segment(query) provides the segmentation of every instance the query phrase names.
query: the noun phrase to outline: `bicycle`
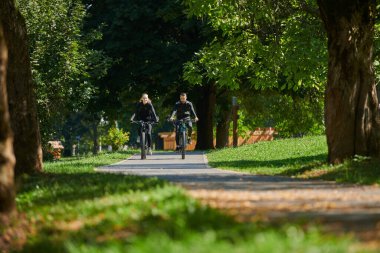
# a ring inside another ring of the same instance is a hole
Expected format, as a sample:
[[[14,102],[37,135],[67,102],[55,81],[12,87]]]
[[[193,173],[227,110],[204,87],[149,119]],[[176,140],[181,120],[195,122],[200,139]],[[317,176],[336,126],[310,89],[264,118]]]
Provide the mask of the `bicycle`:
[[[176,127],[176,134],[179,138],[179,143],[178,150],[181,155],[182,159],[185,159],[186,154],[187,140],[187,127],[186,123],[191,122],[196,122],[195,120],[185,119],[180,119],[182,120],[177,120],[173,121]]]
[[[146,159],[146,156],[148,149],[146,134],[149,128],[147,127],[150,125],[157,124],[157,122],[148,122],[140,120],[141,121],[131,121],[131,123],[139,124],[140,126],[140,142],[141,156],[141,160]]]

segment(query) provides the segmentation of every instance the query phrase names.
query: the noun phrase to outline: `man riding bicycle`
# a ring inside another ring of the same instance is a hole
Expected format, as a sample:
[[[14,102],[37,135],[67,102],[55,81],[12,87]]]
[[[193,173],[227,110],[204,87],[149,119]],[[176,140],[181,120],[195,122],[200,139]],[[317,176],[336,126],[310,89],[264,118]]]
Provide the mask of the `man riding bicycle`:
[[[177,102],[174,107],[170,118],[173,122],[175,114],[177,116],[177,120],[187,120],[186,123],[188,130],[188,144],[191,144],[192,128],[192,123],[190,120],[191,116],[194,116],[196,122],[197,121],[199,120],[196,114],[193,106],[191,102],[187,100],[187,94],[185,93],[181,93],[180,96],[180,101]],[[176,142],[177,148],[178,150],[179,144],[179,136],[180,135],[176,134]],[[178,125],[176,125],[176,133],[178,132]]]
[[[131,121],[136,120],[136,121],[153,122],[158,122],[158,118],[155,112],[153,105],[151,101],[148,97],[148,94],[144,93],[140,99],[140,102],[137,104],[135,113],[131,116]],[[150,154],[152,154],[152,133],[151,135],[152,130],[152,126],[150,123],[148,126],[148,131],[146,132],[147,136],[147,140],[148,152]],[[140,125],[138,132],[140,136],[141,127],[141,126]]]

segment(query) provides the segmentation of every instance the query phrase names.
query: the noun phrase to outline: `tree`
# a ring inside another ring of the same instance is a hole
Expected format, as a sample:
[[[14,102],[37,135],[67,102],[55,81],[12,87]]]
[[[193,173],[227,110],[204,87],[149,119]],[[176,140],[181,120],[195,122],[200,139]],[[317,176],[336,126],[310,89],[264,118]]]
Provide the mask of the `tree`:
[[[375,16],[377,12],[375,0],[358,1],[354,0],[345,1],[341,0],[334,1],[318,0],[319,9],[327,32],[328,40],[328,50],[329,54],[326,97],[326,127],[329,156],[328,160],[332,163],[340,163],[345,159],[358,155],[369,156],[380,156],[380,124],[379,105],[376,91],[373,61],[373,45]]]
[[[217,109],[216,118],[216,134],[215,138],[216,142],[215,148],[223,148],[228,146],[229,142],[230,123],[232,119],[232,100],[231,93],[228,89],[224,88],[217,92],[216,99],[216,104]]]
[[[314,115],[320,117],[315,121],[322,125],[321,105],[319,95],[305,96],[305,94],[323,94],[326,71],[326,63],[325,36],[322,25],[319,19],[316,4],[309,1],[264,1],[260,0],[248,1],[186,0],[185,2],[189,8],[189,13],[209,22],[215,31],[214,39],[204,45],[202,49],[197,52],[191,61],[187,62],[184,69],[184,78],[192,84],[201,85],[214,81],[217,94],[224,94],[224,98],[218,98],[218,102],[227,99],[217,106],[217,147],[222,147],[226,145],[229,123],[229,114],[228,107],[232,94],[242,94],[241,102],[245,103],[241,108],[246,108],[255,103],[258,95],[263,94],[267,91],[280,94],[291,93],[293,97],[300,101],[313,100],[320,108]],[[277,128],[281,126],[284,130],[285,115],[282,115],[283,120],[272,121]],[[257,112],[271,117],[271,114],[256,108],[251,115],[257,118]],[[297,123],[293,117],[285,123]],[[272,100],[271,108],[279,101]],[[268,102],[272,99],[268,97]]]
[[[13,140],[12,131],[10,126],[10,122],[8,109],[6,79],[7,50],[5,44],[4,36],[1,21],[0,24],[0,214],[4,213],[8,213],[12,211],[15,207],[14,175],[14,167],[15,161],[14,157],[12,144]]]
[[[88,30],[84,30],[84,20],[88,14],[86,7],[81,0],[54,1],[42,0],[18,0],[18,5],[26,20],[30,42],[29,50],[31,54],[33,77],[37,87],[38,114],[41,121],[41,129],[42,141],[45,146],[50,139],[59,138],[62,134],[61,126],[74,114],[79,111],[83,111],[88,105],[90,100],[97,96],[97,90],[93,83],[106,74],[113,60],[105,55],[102,51],[90,49],[90,45],[95,41],[101,39],[102,35],[96,27]]]
[[[242,85],[248,85],[257,89],[291,89],[296,90],[302,87],[312,87],[318,89],[323,89],[326,72],[325,59],[326,61],[325,36],[318,16],[312,11],[303,10],[316,8],[315,4],[304,1],[305,6],[297,1],[286,0],[278,1],[265,1],[261,0],[251,1],[185,0],[189,8],[189,13],[201,18],[209,20],[210,24],[218,34],[210,43],[205,44],[192,61],[185,64],[185,79],[194,84],[199,84],[205,79],[216,80],[219,87],[226,87],[232,89],[237,89]]]
[[[199,118],[197,125],[197,138],[196,149],[205,150],[214,148],[213,139],[214,133],[213,135],[214,119],[214,113],[216,102],[216,88],[214,82],[209,83],[197,89],[199,98],[197,104],[197,115]]]
[[[13,0],[4,0],[0,2],[0,20],[4,26],[4,32],[6,43],[8,46],[8,52],[7,85],[9,108],[12,129],[14,134],[14,151],[16,159],[16,165],[15,170],[16,174],[31,173],[42,170],[42,152],[40,140],[39,124],[37,118],[36,100],[35,91],[32,78],[29,55],[25,22],[19,11],[15,7]]]

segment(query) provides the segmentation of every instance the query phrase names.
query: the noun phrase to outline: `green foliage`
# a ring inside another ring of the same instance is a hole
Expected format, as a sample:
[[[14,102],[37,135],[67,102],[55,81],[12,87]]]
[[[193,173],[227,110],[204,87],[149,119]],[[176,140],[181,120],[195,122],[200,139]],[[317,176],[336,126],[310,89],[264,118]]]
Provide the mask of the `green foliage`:
[[[106,74],[112,60],[101,51],[90,49],[89,46],[92,42],[101,38],[101,34],[95,29],[84,33],[83,28],[83,23],[87,13],[86,9],[81,0],[60,0],[56,1],[42,0],[18,0],[18,6],[26,20],[28,32],[33,78],[37,86],[37,95],[38,111],[41,124],[41,134],[44,143],[58,133],[57,126],[62,124],[69,112],[81,110],[96,93],[96,89],[93,85],[94,80],[97,80]]]
[[[380,4],[378,4],[377,3],[376,8],[377,17],[375,21],[374,32],[374,65],[375,71],[376,83],[378,86],[380,79],[380,20],[378,17],[380,8]],[[380,88],[378,88],[378,93],[380,93]]]
[[[250,96],[244,95],[247,90],[242,90],[239,94],[241,101],[240,111],[242,115],[240,118],[242,122],[238,122],[245,126],[249,126],[250,130],[259,127],[274,127],[278,133],[278,137],[289,137],[309,135],[323,135],[325,131],[323,119],[324,115],[324,105],[323,94],[316,92],[309,95],[310,91],[300,90],[296,92],[277,92],[273,91],[269,92],[256,92]]]
[[[290,0],[272,1],[265,1],[261,0],[249,1],[185,0],[190,15],[194,15],[209,22],[216,34],[213,40],[196,53],[192,61],[187,62],[184,67],[184,79],[193,84],[201,85],[211,80],[215,81],[219,89],[227,89],[240,99],[240,109],[239,129],[241,133],[260,127],[268,126],[275,127],[282,137],[309,134],[322,134],[324,130],[323,123],[323,99],[327,68],[326,36],[319,18],[316,3],[312,1],[294,1]]]
[[[111,127],[113,128],[110,128],[107,135],[102,137],[101,140],[104,143],[108,145],[111,145],[113,150],[120,150],[129,140],[129,133],[124,132],[122,129],[119,129],[115,127]]]
[[[307,87],[322,90],[326,79],[327,65],[326,37],[323,31],[322,25],[318,17],[315,13],[305,11],[305,9],[317,10],[316,4],[310,1],[303,1],[302,7],[298,1],[264,1],[260,0],[252,1],[223,1],[211,0],[207,1],[193,0],[184,1],[189,8],[189,14],[208,19],[213,28],[221,34],[197,53],[193,61],[186,63],[184,78],[194,84],[200,84],[203,79],[217,80],[218,85],[236,89],[243,85],[249,85],[257,89],[264,89],[271,88],[296,90]]]
[[[215,210],[201,205],[196,201],[188,197],[183,190],[158,179],[117,174],[98,173],[93,171],[94,167],[116,162],[118,160],[127,158],[131,153],[112,153],[81,159],[66,159],[53,163],[46,163],[45,173],[24,177],[17,198],[18,210],[25,213],[33,232],[21,252],[162,252],[307,252],[347,252],[353,242],[346,238],[336,238],[322,233],[312,225],[301,227],[295,224],[287,224],[274,226],[256,223],[239,223]]]

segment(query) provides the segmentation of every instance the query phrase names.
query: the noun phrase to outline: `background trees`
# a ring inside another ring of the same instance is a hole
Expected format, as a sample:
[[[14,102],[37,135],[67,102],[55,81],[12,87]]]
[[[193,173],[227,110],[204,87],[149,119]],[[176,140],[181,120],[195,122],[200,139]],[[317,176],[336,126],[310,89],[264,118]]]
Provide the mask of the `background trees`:
[[[229,108],[224,105],[230,104],[232,94],[240,98],[242,118],[240,122],[251,129],[257,126],[275,126],[284,137],[314,133],[321,133],[323,129],[323,96],[327,57],[325,47],[326,40],[322,25],[319,20],[317,5],[311,1],[256,1],[252,2],[240,1],[206,1],[188,0],[189,13],[209,22],[216,34],[211,41],[195,54],[194,58],[185,65],[184,76],[186,80],[193,84],[203,85],[210,80],[214,80],[218,94],[223,94],[217,101],[218,113],[218,126],[229,126]],[[222,146],[226,139],[226,127],[217,127],[216,133],[218,146]],[[224,129],[224,134],[218,133]]]
[[[219,87],[227,87],[231,89],[239,89],[242,85],[260,89],[270,89],[282,92],[289,90],[295,106],[301,106],[294,102],[306,97],[317,102],[321,100],[326,80],[326,57],[325,34],[321,26],[321,18],[324,22],[328,39],[329,67],[326,95],[326,129],[329,148],[329,162],[338,163],[357,154],[373,156],[379,156],[379,123],[378,102],[375,86],[375,76],[373,70],[373,44],[376,9],[376,1],[366,1],[360,4],[356,1],[318,1],[320,12],[318,14],[316,2],[310,1],[264,1],[258,0],[253,2],[239,1],[209,1],[188,0],[186,2],[190,9],[190,13],[208,19],[214,29],[221,32],[221,36],[217,37],[199,52],[195,60],[186,65],[186,79],[193,83],[202,83],[204,78],[215,80]],[[311,119],[322,115],[318,109]],[[307,107],[298,109],[310,111]],[[316,124],[306,124],[312,126]]]
[[[182,77],[182,65],[191,58],[194,52],[208,39],[207,30],[202,22],[186,16],[184,7],[180,2],[168,0],[154,1],[141,1],[131,0],[127,1],[113,0],[106,1],[86,1],[91,14],[87,20],[87,27],[91,29],[102,25],[103,39],[93,44],[95,48],[104,50],[109,56],[117,60],[110,70],[108,75],[97,83],[100,91],[96,104],[101,105],[105,111],[108,121],[119,120],[122,127],[129,127],[126,123],[135,108],[135,104],[143,92],[147,92],[152,99],[161,119],[165,119],[169,114],[174,104],[179,98],[179,92],[189,92],[189,98],[197,107],[199,113],[206,109],[203,104],[204,98],[208,101],[208,90],[201,88],[194,89]],[[203,133],[212,133],[212,126],[209,122],[212,118],[206,116],[201,118],[198,128]],[[169,125],[162,124],[160,127],[170,129]],[[204,138],[199,138],[201,143]],[[208,126],[208,131],[204,128]]]
[[[217,146],[222,147],[226,145],[229,133],[231,96],[239,97],[242,129],[251,129],[257,126],[275,126],[283,137],[320,133],[324,132],[324,98],[328,61],[326,33],[317,6],[321,7],[328,35],[331,23],[335,26],[339,23],[336,19],[328,20],[329,15],[333,16],[339,4],[327,5],[322,1],[317,3],[311,0],[295,1],[291,0],[271,1],[256,0],[252,2],[246,1],[186,0],[184,5],[176,1],[164,0],[159,1],[113,0],[99,1],[89,0],[53,1],[37,0],[29,1],[19,0],[19,5],[27,19],[31,44],[33,74],[38,87],[38,104],[43,124],[42,131],[44,140],[63,136],[70,147],[78,135],[85,135],[92,139],[95,153],[98,145],[98,126],[102,116],[108,122],[120,121],[120,127],[128,129],[127,119],[134,109],[134,104],[142,92],[149,92],[162,119],[167,115],[181,91],[187,91],[197,108],[201,120],[198,124],[198,139],[197,148],[206,149],[213,147],[213,136],[216,128]],[[373,84],[367,91],[354,88],[372,96],[359,95],[361,104],[352,105],[347,117],[362,124],[346,134],[366,136],[349,141],[352,148],[340,157],[348,157],[356,153],[371,155],[377,153],[377,137],[372,134],[377,125],[376,112],[371,109],[376,104],[374,91],[374,73],[370,74]],[[362,17],[363,22],[357,24],[365,30],[374,30],[374,21],[371,12],[376,6],[371,2],[356,11],[352,2],[348,12],[353,17]],[[326,118],[330,147],[337,146],[330,150],[343,150],[332,140],[341,139],[328,131],[336,131],[341,123],[328,121],[330,108],[346,108],[346,106],[326,103]],[[61,126],[79,124],[69,133]],[[370,42],[366,42],[362,48],[371,48]],[[374,32],[369,32],[366,38],[373,38]],[[361,116],[352,116],[356,109]],[[331,163],[345,158],[330,159]],[[358,74],[352,80],[360,79]]]
[[[41,123],[42,140],[45,145],[49,139],[62,137],[63,127],[68,118],[86,109],[90,100],[98,94],[94,82],[106,74],[112,60],[99,50],[93,50],[88,46],[95,40],[100,39],[102,35],[96,28],[89,30],[84,30],[84,19],[88,12],[81,0],[59,1],[35,0],[30,1],[18,0],[18,5],[26,20],[30,42],[29,49],[31,58],[34,80],[37,86],[37,93],[38,111]],[[79,133],[72,133],[72,139]],[[69,144],[66,149],[70,150]]]

